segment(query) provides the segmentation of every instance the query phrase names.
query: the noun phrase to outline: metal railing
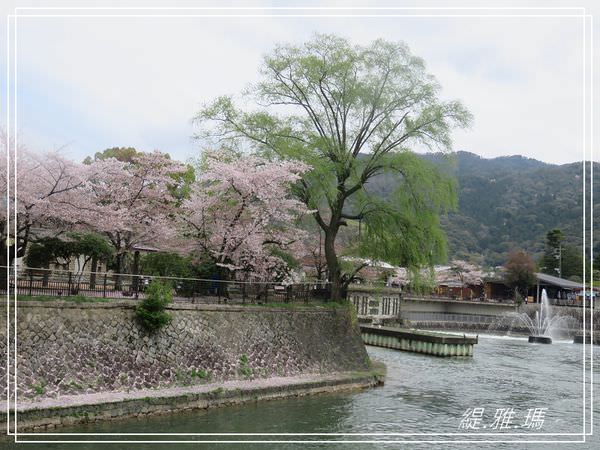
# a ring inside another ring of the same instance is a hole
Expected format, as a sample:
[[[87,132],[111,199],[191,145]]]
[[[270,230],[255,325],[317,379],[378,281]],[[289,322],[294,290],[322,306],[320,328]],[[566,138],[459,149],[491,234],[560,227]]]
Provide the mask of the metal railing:
[[[121,299],[136,299],[145,298],[145,292],[152,280],[159,280],[172,285],[174,301],[184,301],[208,303],[262,303],[326,301],[330,300],[330,287],[328,283],[316,282],[286,284],[262,281],[249,281],[169,277],[98,272],[86,272],[80,273],[64,270],[19,267],[15,278],[14,268],[10,268],[10,275],[6,281],[6,267],[0,267],[0,295],[7,295],[7,286],[11,293],[34,297],[44,296],[69,297],[78,296],[86,298]]]
[[[358,295],[361,293],[355,292],[348,292],[348,299],[355,308],[357,315],[362,317],[367,316],[384,316],[393,317],[398,315],[400,311],[400,305],[401,301],[399,296],[395,296],[385,295],[378,298],[366,295]]]
[[[448,313],[426,312],[403,312],[402,317],[411,321],[420,322],[452,322],[475,323],[479,323],[490,324],[497,320],[498,316],[471,314]]]

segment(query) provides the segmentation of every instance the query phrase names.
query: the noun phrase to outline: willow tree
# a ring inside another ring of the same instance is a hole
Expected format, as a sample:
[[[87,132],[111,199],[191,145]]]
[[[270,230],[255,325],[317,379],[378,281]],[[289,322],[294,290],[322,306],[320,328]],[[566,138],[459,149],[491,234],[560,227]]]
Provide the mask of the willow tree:
[[[415,146],[447,150],[451,147],[450,131],[455,127],[466,127],[471,116],[459,101],[443,101],[437,96],[440,88],[434,77],[426,72],[423,60],[412,55],[404,43],[377,40],[366,46],[354,45],[342,38],[330,35],[318,35],[302,45],[278,45],[263,61],[260,81],[252,85],[242,94],[243,108],[237,106],[232,97],[220,97],[201,110],[194,119],[202,129],[195,137],[220,145],[234,145],[282,159],[298,159],[312,167],[298,184],[296,194],[314,213],[315,219],[324,233],[324,248],[334,301],[341,297],[343,289],[362,264],[343,271],[336,240],[342,227],[359,220],[358,234],[351,249],[343,249],[363,258],[372,258],[409,266],[429,264],[444,255],[445,239],[439,225],[439,214],[455,203],[454,181],[441,175],[428,163],[410,151]],[[371,181],[393,175],[393,187],[386,196],[374,195]]]

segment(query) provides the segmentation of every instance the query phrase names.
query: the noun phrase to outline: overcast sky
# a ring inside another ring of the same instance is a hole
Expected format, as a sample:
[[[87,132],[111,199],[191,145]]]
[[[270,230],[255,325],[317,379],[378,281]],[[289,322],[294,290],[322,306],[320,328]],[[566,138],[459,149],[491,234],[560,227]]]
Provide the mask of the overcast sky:
[[[436,17],[222,17],[19,17],[17,32],[18,127],[20,139],[36,150],[60,149],[77,160],[111,146],[133,146],[140,150],[162,149],[181,161],[198,154],[200,144],[191,139],[194,129],[190,121],[201,105],[222,94],[236,94],[256,78],[262,56],[278,42],[303,42],[316,32],[336,33],[362,45],[378,38],[406,42],[414,53],[426,60],[428,71],[440,81],[443,97],[460,99],[474,115],[473,128],[454,132],[454,149],[470,151],[485,157],[519,154],[553,163],[577,162],[583,158],[583,25],[580,17]],[[0,79],[4,97],[6,82],[6,41],[2,44],[0,58]],[[112,14],[120,11],[37,11],[50,14]],[[257,2],[253,5],[307,5],[311,2]],[[563,6],[593,6],[591,2],[562,2]],[[0,126],[7,126],[6,106],[3,100]],[[357,3],[362,6],[369,4],[400,6],[400,2]],[[334,13],[325,11],[274,11],[280,13]],[[531,2],[532,6],[562,5],[558,2]],[[446,11],[457,14],[487,13],[487,11]],[[86,2],[90,6],[110,6],[111,2]],[[524,14],[545,14],[549,11],[520,11]],[[1,36],[6,39],[6,22],[2,22]],[[435,2],[430,4],[452,6],[454,2]],[[391,11],[365,11],[361,13],[385,14]],[[140,14],[159,14],[155,11],[135,11]],[[189,11],[163,11],[185,15]],[[18,6],[27,6],[28,2],[12,2]],[[392,11],[396,14],[408,14],[412,11]],[[352,5],[348,1],[329,5]],[[496,11],[511,15],[519,11]],[[595,38],[600,36],[596,23]],[[434,15],[437,11],[419,11]]]

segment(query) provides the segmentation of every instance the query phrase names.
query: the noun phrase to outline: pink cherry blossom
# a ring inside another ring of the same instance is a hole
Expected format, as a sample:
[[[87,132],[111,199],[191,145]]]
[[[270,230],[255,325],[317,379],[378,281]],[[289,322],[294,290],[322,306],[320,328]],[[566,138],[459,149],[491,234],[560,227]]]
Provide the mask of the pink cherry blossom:
[[[273,248],[294,252],[294,247],[301,244],[303,233],[295,224],[296,220],[307,211],[304,205],[290,195],[289,189],[309,167],[300,162],[284,161],[272,162],[257,156],[245,156],[227,160],[211,153],[207,158],[203,172],[192,190],[190,198],[184,203],[182,217],[185,235],[193,239],[193,247],[211,256],[215,263],[232,273],[241,272],[257,277],[271,277],[285,265],[280,257],[273,253]]]
[[[15,149],[14,142],[7,143],[6,134],[1,134],[0,139],[9,152],[0,158],[0,225],[2,236],[2,264],[10,264],[14,257],[23,256],[28,245],[43,229],[57,234],[80,223],[85,211],[89,211],[89,202],[85,194],[85,186],[87,175],[87,167],[69,160],[56,153],[37,154],[22,146]],[[10,260],[6,261],[6,244],[11,248]],[[12,220],[8,228],[8,216]]]
[[[171,175],[179,172],[183,172],[185,168],[183,164],[173,161],[165,155],[157,151],[136,157],[132,163],[122,162],[112,158],[94,161],[89,167],[88,178],[84,186],[93,206],[91,213],[86,219],[86,226],[106,236],[115,248],[117,256],[117,274],[122,270],[123,257],[137,245],[150,245],[159,249],[168,246],[167,242],[174,237],[173,216],[175,212],[175,201],[169,189],[175,182]]]

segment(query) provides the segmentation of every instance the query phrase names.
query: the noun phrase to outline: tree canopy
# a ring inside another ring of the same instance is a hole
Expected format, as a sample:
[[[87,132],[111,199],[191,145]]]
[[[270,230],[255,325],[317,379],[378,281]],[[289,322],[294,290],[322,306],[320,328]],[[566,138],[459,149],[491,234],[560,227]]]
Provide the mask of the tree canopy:
[[[435,168],[409,151],[416,146],[446,150],[451,147],[451,129],[469,125],[471,116],[459,101],[444,101],[439,98],[440,87],[434,77],[426,72],[424,61],[412,54],[404,43],[390,42],[379,39],[366,46],[354,45],[342,38],[331,35],[318,35],[301,45],[278,45],[263,61],[260,81],[247,89],[243,96],[256,106],[250,110],[239,109],[231,97],[220,97],[200,111],[195,120],[202,126],[198,137],[229,146],[239,146],[260,152],[273,158],[301,160],[312,168],[296,186],[296,194],[310,209],[325,235],[324,248],[334,299],[340,299],[343,286],[360,267],[342,275],[335,243],[339,230],[351,220],[359,220],[363,231],[350,251],[359,256],[383,259],[392,263],[408,265],[430,264],[444,256],[444,237],[439,226],[439,214],[455,205],[455,190],[452,180],[438,173]],[[370,194],[368,181],[383,173],[396,173],[402,182],[389,198],[381,198]]]
[[[517,298],[526,296],[528,291],[529,287],[536,283],[535,275],[536,267],[534,262],[530,255],[521,250],[515,250],[510,252],[508,259],[505,265],[505,280],[507,284],[515,289],[515,294]]]
[[[183,234],[192,250],[208,256],[221,270],[221,275],[227,279],[234,273],[263,277],[274,279],[282,266],[290,267],[286,252],[301,244],[303,235],[301,230],[296,227],[296,221],[307,211],[303,204],[290,196],[289,188],[308,168],[300,162],[272,162],[256,156],[239,156],[222,152],[218,154],[207,154],[202,164],[202,172],[197,182],[192,186],[189,199],[183,203],[180,213]]]

